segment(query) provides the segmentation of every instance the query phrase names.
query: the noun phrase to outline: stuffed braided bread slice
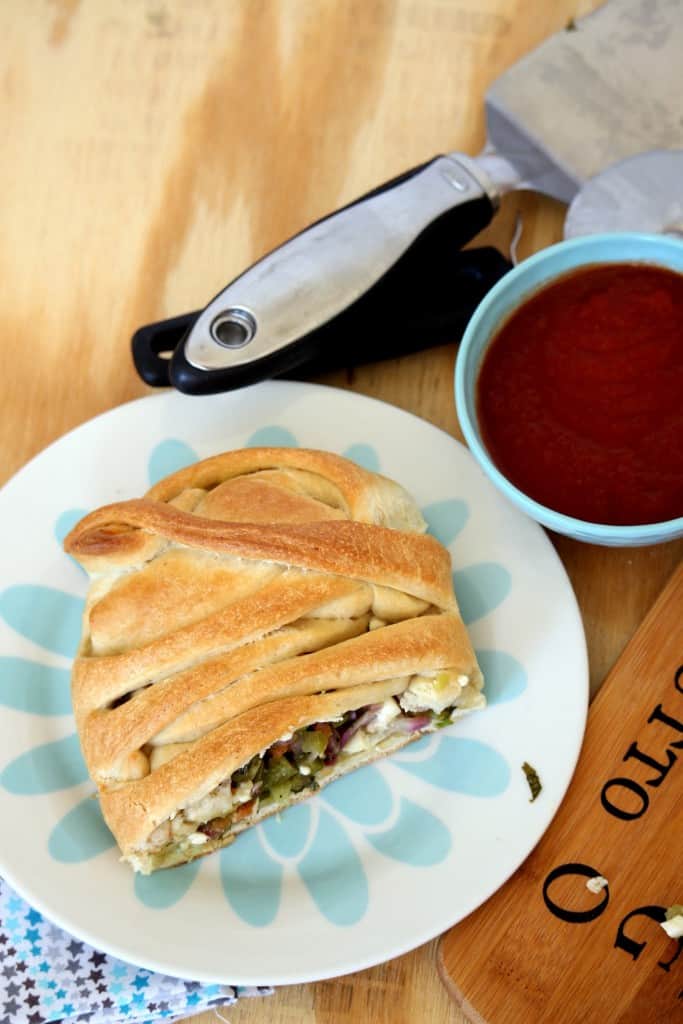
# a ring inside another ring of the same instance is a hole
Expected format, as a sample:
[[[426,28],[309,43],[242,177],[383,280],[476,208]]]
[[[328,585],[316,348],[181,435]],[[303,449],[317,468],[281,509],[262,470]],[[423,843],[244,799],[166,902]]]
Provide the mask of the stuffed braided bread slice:
[[[482,678],[452,590],[450,556],[436,540],[423,534],[426,525],[410,496],[399,485],[330,453],[297,449],[257,448],[225,453],[166,477],[141,499],[106,506],[85,517],[66,538],[65,547],[91,574],[80,648],[72,674],[72,697],[81,745],[108,824],[126,860],[142,873],[182,863],[231,842],[241,830],[301,799],[333,780],[484,704]]]

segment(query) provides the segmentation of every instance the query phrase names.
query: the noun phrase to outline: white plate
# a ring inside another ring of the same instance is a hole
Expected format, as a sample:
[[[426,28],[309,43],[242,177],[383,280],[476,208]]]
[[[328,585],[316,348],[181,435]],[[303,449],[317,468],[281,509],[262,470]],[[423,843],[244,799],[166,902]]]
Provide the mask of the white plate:
[[[581,743],[587,708],[587,661],[582,624],[567,576],[542,529],[503,500],[459,442],[399,409],[347,392],[299,383],[270,382],[224,396],[192,398],[173,393],[144,398],[98,417],[55,443],[20,471],[0,493],[3,589],[0,595],[0,813],[2,820],[0,873],[44,914],[83,940],[133,963],[195,980],[250,984],[303,982],[344,974],[399,955],[445,930],[487,899],[523,861],[551,821],[570,780]],[[59,538],[84,510],[143,493],[152,481],[194,458],[255,443],[297,444],[343,453],[401,482],[413,494],[454,559],[456,589],[487,679],[490,706],[397,755],[336,782],[317,797],[245,834],[220,854],[142,879],[120,864],[85,775],[69,709],[68,668],[77,637],[86,576],[61,550]],[[544,790],[533,804],[521,768],[526,760],[539,771]]]

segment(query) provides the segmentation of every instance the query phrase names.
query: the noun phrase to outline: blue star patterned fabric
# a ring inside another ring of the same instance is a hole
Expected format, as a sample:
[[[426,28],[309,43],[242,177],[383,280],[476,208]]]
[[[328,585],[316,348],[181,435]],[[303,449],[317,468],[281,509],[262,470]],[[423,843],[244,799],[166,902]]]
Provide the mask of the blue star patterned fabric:
[[[0,877],[0,1024],[51,1024],[55,1022],[93,1024],[150,1024],[157,1021],[172,1022],[211,1008],[231,1005],[241,996],[270,994],[271,989],[188,982],[139,968],[98,951],[69,935],[45,919],[22,899]]]

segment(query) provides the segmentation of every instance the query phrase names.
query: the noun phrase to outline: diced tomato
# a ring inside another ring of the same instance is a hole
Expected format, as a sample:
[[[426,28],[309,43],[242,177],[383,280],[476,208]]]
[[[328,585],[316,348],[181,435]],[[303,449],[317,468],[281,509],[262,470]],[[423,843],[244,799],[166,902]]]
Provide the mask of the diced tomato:
[[[212,839],[219,839],[229,827],[231,823],[231,817],[219,817],[212,819],[199,827],[197,831],[202,832]]]
[[[268,750],[272,758],[278,759],[286,754],[289,750],[291,746],[291,741],[278,741]]]
[[[252,798],[252,799],[240,805],[233,813],[233,819],[238,821],[247,816],[253,811],[257,802],[256,798]]]

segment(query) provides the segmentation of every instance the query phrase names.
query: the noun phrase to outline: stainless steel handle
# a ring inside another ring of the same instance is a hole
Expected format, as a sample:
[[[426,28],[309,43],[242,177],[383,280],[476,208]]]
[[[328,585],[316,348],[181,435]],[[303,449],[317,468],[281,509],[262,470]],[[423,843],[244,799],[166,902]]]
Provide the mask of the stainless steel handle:
[[[415,174],[372,194],[313,225],[253,265],[213,299],[198,318],[185,339],[184,356],[194,368],[210,371],[243,366],[269,356],[331,320],[367,292],[394,264],[431,223],[453,208],[488,199],[492,209],[498,201],[490,182],[470,158],[457,154],[438,157]],[[474,225],[473,235],[484,224]]]

